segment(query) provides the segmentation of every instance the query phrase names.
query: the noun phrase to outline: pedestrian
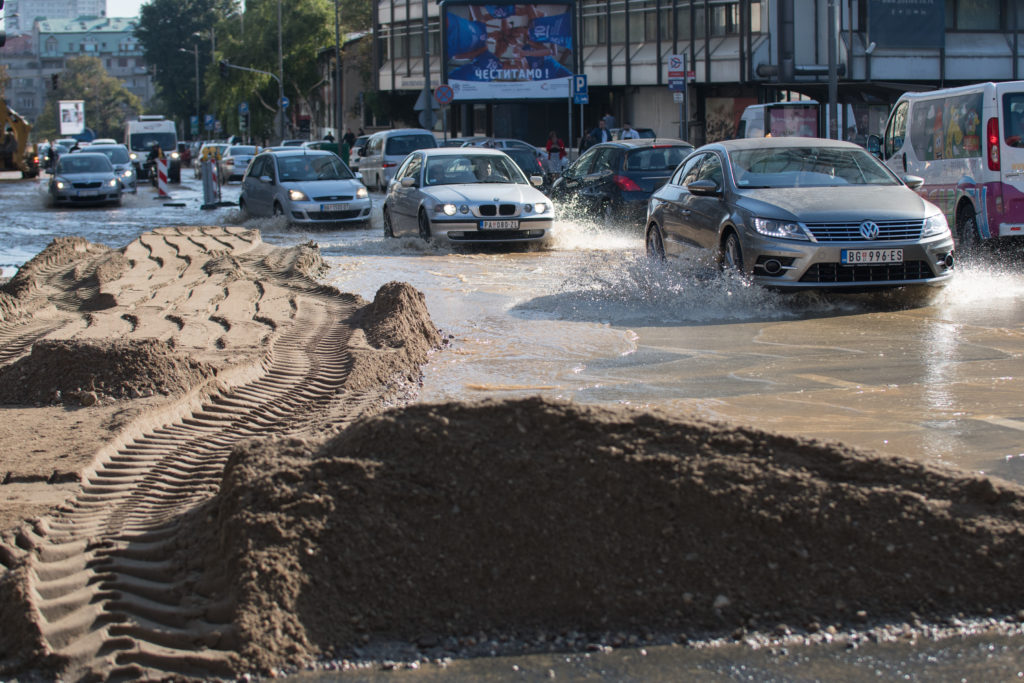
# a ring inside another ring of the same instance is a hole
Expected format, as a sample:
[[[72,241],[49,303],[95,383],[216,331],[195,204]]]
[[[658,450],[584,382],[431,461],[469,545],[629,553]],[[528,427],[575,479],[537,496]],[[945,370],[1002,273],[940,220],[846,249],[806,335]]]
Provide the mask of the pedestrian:
[[[328,142],[334,142],[334,138],[332,133],[328,132],[324,137],[324,140]]]
[[[623,125],[623,128],[620,135],[620,139],[624,140],[629,139],[639,139],[639,133],[633,128],[629,122],[625,122]]]
[[[557,171],[561,171],[566,164],[566,154],[564,142],[553,129],[549,134],[546,144],[546,150],[548,154],[548,168],[549,172],[553,173]]]
[[[600,119],[597,126],[590,131],[589,138],[593,141],[588,144],[588,147],[595,144],[611,141],[611,135],[610,131],[606,126],[604,119]]]
[[[358,136],[361,137],[365,135],[364,130],[362,127],[360,127],[358,132]]]
[[[356,138],[355,134],[351,130],[350,128],[346,128],[343,138],[344,141],[347,142],[350,148],[354,145]]]

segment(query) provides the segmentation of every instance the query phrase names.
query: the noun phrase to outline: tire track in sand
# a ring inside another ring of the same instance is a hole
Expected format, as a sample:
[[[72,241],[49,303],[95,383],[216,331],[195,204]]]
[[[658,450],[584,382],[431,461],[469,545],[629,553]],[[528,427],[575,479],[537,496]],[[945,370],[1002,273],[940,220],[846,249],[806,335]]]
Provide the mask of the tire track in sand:
[[[201,596],[190,588],[190,576],[172,562],[181,516],[215,494],[232,445],[245,438],[285,435],[313,422],[319,408],[338,399],[353,362],[347,350],[351,330],[346,323],[357,302],[296,277],[289,284],[299,291],[297,317],[278,337],[262,365],[261,377],[215,393],[179,418],[145,432],[103,458],[75,498],[21,534],[20,544],[28,553],[29,579],[36,619],[49,652],[67,662],[62,679],[79,680],[104,677],[230,676],[233,635],[230,606],[215,596]],[[360,401],[350,402],[343,423],[355,419],[361,409]]]

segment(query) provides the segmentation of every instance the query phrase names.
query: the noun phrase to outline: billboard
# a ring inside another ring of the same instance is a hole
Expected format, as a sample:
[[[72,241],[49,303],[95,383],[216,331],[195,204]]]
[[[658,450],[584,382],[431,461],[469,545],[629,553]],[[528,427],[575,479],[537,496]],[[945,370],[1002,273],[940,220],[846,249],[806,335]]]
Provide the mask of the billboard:
[[[444,66],[447,83],[453,88],[455,100],[534,99],[566,98],[569,94],[570,80],[573,73],[573,32],[572,5],[567,3],[520,4],[455,4],[443,3]]]
[[[946,0],[870,0],[869,9],[869,37],[880,47],[915,48],[942,48],[945,44],[945,22]]]
[[[58,101],[60,129],[60,135],[75,135],[83,133],[85,128],[84,113],[84,101],[80,100],[72,101]]]

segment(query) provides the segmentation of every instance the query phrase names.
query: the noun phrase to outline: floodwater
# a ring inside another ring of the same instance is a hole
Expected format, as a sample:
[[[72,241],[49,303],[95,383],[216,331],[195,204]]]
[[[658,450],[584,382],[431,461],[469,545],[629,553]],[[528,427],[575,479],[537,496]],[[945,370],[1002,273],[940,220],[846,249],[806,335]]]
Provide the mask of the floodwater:
[[[0,183],[4,222],[0,238],[0,267],[6,277],[58,235],[78,235],[116,248],[125,245],[145,230],[164,225],[242,224],[259,229],[267,243],[287,245],[315,239],[330,267],[326,282],[369,299],[386,281],[407,281],[424,293],[433,320],[452,341],[425,366],[421,400],[436,401],[539,394],[590,404],[626,403],[755,426],[772,431],[842,442],[874,451],[991,474],[1024,484],[1024,392],[1021,387],[1024,350],[1024,266],[1018,252],[1008,251],[960,266],[955,281],[928,301],[898,293],[878,295],[779,294],[724,277],[700,263],[653,264],[643,257],[638,233],[561,220],[556,244],[550,250],[468,251],[426,245],[417,239],[385,240],[379,227],[379,205],[373,230],[293,231],[278,220],[243,220],[234,208],[201,211],[200,186],[186,169],[183,186],[172,186],[172,201],[158,201],[147,185],[118,209],[49,209],[42,182]],[[388,680],[404,676],[514,680],[554,679],[657,680],[861,680],[865,679],[1006,680],[1024,677],[1024,640],[983,635],[934,642],[864,643],[855,648],[795,645],[769,648],[733,645],[710,649],[658,647],[617,650],[611,653],[503,658],[452,663],[449,668],[387,673]],[[225,187],[224,200],[237,200],[237,184]],[[374,681],[378,674],[363,672],[351,676]]]

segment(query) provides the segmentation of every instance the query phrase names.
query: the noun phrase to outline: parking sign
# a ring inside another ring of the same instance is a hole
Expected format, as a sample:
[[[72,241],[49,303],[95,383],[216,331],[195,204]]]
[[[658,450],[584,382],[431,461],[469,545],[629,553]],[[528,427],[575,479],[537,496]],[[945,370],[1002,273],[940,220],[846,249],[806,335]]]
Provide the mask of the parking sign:
[[[573,91],[573,99],[575,104],[588,104],[589,100],[588,92],[587,77],[585,74],[577,74],[572,77]]]

